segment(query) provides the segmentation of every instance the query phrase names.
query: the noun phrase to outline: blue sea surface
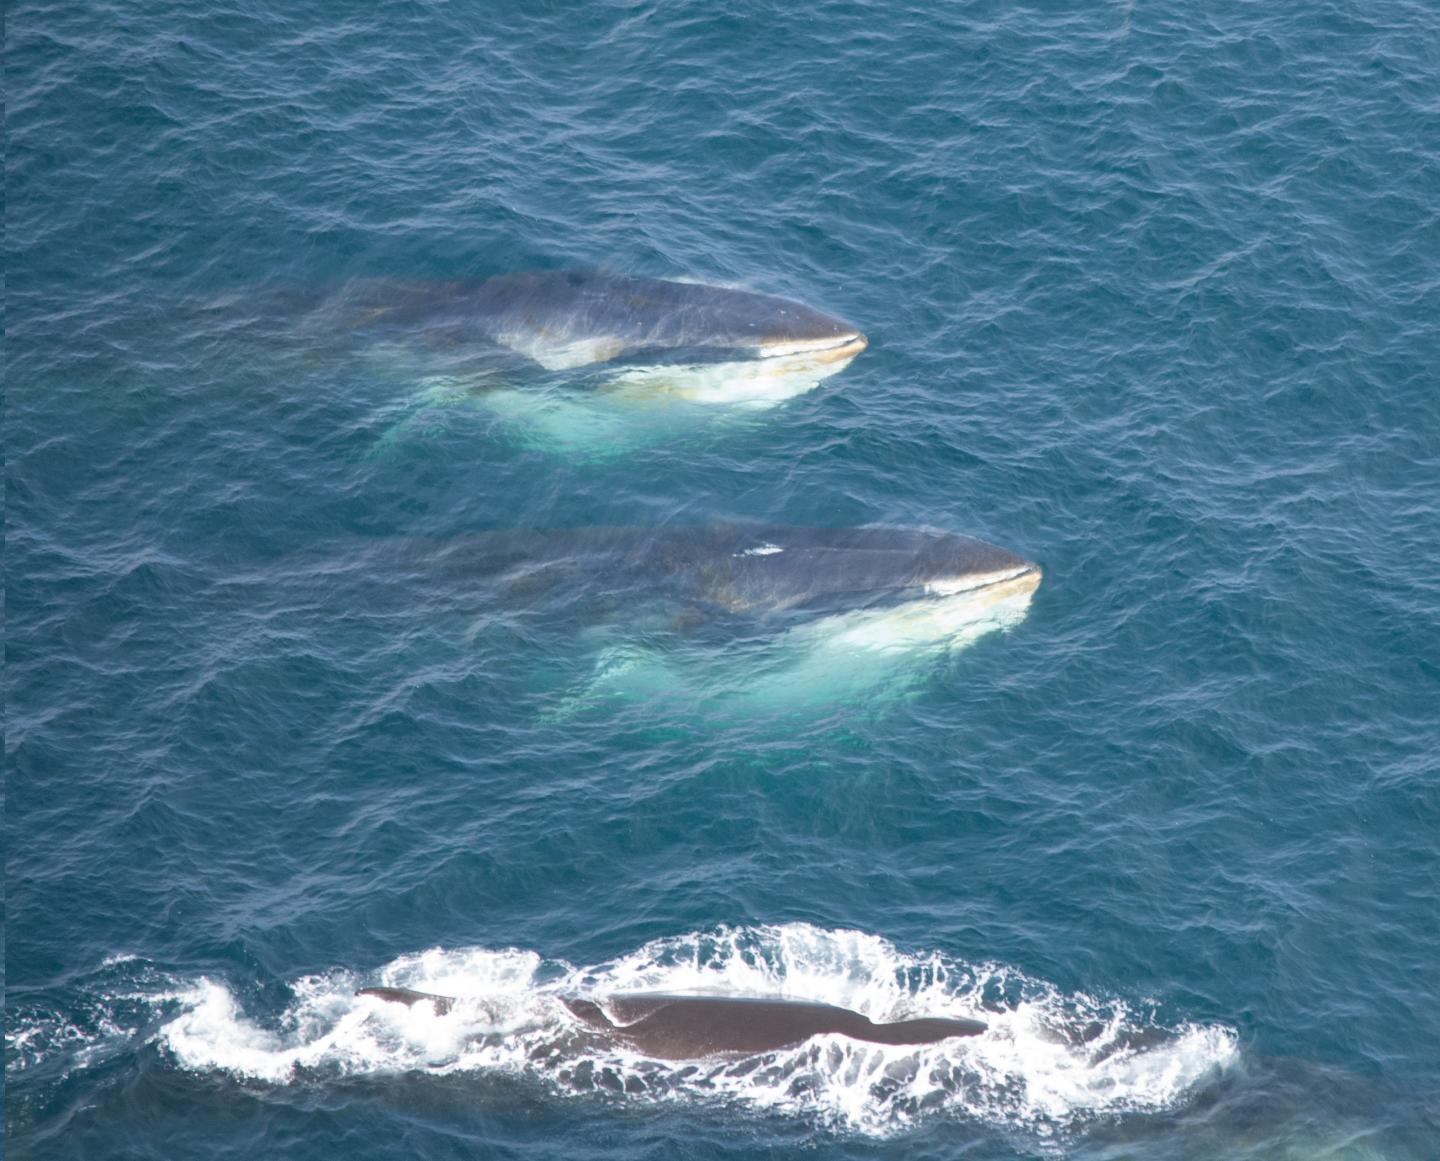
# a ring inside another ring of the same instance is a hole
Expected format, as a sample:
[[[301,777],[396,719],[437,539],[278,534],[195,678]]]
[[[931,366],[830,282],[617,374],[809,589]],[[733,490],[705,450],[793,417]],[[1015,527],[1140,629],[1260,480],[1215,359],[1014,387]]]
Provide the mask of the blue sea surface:
[[[813,3],[95,3],[20,1],[6,12],[5,453],[5,1133],[12,1158],[876,1157],[1423,1160],[1440,1156],[1440,13],[1429,1]],[[508,529],[684,528],[723,522],[927,527],[975,535],[1039,561],[1046,575],[1027,612],[938,648],[883,649],[860,637],[673,632],[622,587],[599,624],[577,607],[614,578],[578,575],[574,595],[510,604],[432,561]],[[436,342],[316,330],[312,305],[355,285],[427,285],[532,270],[600,269],[788,295],[856,323],[871,344],[845,371],[766,407],[625,396],[561,375],[471,392]],[[937,1012],[985,1019],[985,1035],[911,1050],[822,1038],[769,1056],[671,1064],[566,1040],[555,996],[630,989],[775,994],[839,1003],[881,1020]],[[449,1017],[353,996],[372,983],[460,996]]]

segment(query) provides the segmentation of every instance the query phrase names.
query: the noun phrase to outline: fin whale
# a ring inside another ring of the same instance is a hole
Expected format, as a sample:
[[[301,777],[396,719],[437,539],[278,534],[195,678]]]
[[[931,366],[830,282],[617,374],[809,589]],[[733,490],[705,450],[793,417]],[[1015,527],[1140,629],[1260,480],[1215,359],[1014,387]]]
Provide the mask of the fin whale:
[[[478,282],[399,283],[384,280],[356,282],[324,304],[319,315],[347,330],[423,335],[447,344],[490,343],[516,353],[551,371],[618,360],[669,362],[741,357],[761,359],[809,355],[823,362],[848,362],[868,344],[865,336],[851,324],[796,301],[773,295],[702,283],[571,270],[509,273]]]
[[[698,621],[724,615],[805,617],[888,607],[917,607],[957,600],[978,601],[989,595],[1033,592],[1043,576],[1039,565],[1007,549],[964,535],[900,528],[824,528],[737,524],[678,528],[584,528],[556,531],[509,530],[468,535],[441,542],[392,542],[374,547],[372,561],[400,568],[425,584],[441,583],[480,594],[512,608],[587,605],[617,616],[660,601]]]
[[[654,1059],[680,1061],[723,1055],[753,1055],[797,1046],[817,1035],[833,1034],[868,1043],[900,1046],[933,1044],[949,1038],[976,1036],[987,1030],[983,1021],[950,1017],[924,1017],[879,1024],[852,1010],[819,1002],[775,998],[631,993],[614,995],[600,1001],[578,997],[560,997],[565,1008],[586,1027]],[[450,1013],[456,999],[392,986],[360,988],[356,994],[409,1005],[431,1002],[438,1016]]]

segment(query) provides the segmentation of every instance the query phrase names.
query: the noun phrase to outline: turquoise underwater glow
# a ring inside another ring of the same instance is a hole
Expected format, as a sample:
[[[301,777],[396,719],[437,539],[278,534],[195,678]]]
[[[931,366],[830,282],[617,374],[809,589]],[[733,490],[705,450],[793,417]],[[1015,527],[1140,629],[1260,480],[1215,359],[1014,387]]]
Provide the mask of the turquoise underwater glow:
[[[1426,1160],[1440,1141],[1439,909],[1440,309],[1440,19],[1426,2],[1135,3],[493,4],[38,3],[12,5],[6,20],[5,1103],[7,1156],[29,1158],[718,1157]],[[532,269],[600,269],[783,294],[856,323],[871,344],[849,367],[787,397],[714,404],[676,393],[667,372],[509,368],[476,387],[466,349],[437,337],[311,326],[313,304],[360,280],[426,286]],[[691,621],[631,579],[578,571],[572,588],[504,589],[439,565],[503,529],[690,528],[721,523],[924,527],[970,534],[1038,561],[1046,576],[1029,605],[902,648],[870,621]],[[988,1034],[911,1051],[821,1039],[768,1057],[669,1064],[564,1039],[559,993],[706,989],[822,999],[883,1019],[931,1012],[983,1018]],[[353,996],[377,983],[463,996],[450,1017]]]

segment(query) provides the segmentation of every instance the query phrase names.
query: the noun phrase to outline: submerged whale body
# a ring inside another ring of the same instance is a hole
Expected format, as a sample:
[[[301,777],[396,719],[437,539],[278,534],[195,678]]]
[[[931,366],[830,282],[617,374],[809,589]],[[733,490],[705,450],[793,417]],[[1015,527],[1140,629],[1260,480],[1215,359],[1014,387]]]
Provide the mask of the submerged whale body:
[[[481,282],[396,283],[385,281],[356,284],[329,304],[328,310],[357,328],[394,328],[416,333],[430,332],[453,340],[486,340],[527,357],[548,369],[565,369],[624,358],[674,362],[677,356],[775,358],[805,354],[846,362],[865,347],[867,339],[854,326],[799,302],[772,295],[702,283],[576,271],[509,273]]]
[[[761,618],[823,616],[871,609],[911,614],[963,604],[970,607],[1007,596],[1027,597],[1040,584],[1041,567],[1010,550],[965,535],[901,528],[826,528],[738,524],[676,528],[586,528],[558,531],[515,530],[474,534],[435,546],[407,566],[417,573],[490,590],[496,600],[515,605],[586,603],[602,614],[623,615],[661,602],[696,622],[727,614]]]
[[[454,304],[495,342],[528,356],[550,370],[626,358],[649,357],[656,361],[672,361],[678,351],[691,356],[741,355],[759,359],[806,355],[847,362],[866,347],[866,338],[853,326],[798,302],[766,294],[700,283],[584,272],[566,271],[512,274],[491,278]]]
[[[903,1046],[932,1044],[949,1038],[975,1036],[987,1030],[983,1022],[964,1018],[926,1017],[879,1024],[849,1009],[817,1002],[770,998],[635,993],[610,996],[602,1002],[578,997],[561,997],[562,1004],[586,1027],[654,1059],[680,1061],[723,1055],[752,1055],[795,1047],[818,1035],[833,1034],[868,1043]],[[430,1003],[438,1016],[450,1013],[456,999],[392,986],[360,988],[356,994],[409,1005]]]
[[[707,403],[786,397],[843,369],[868,343],[855,326],[794,300],[746,290],[701,283],[583,271],[541,271],[500,275],[483,282],[455,281],[423,283],[371,280],[354,283],[308,312],[308,326],[313,334],[351,333],[373,340],[425,348],[452,370],[473,371],[493,387],[516,378],[523,382],[525,366],[553,372],[613,364],[613,374],[588,384],[635,393],[675,395]],[[570,385],[587,385],[571,376]]]
[[[693,699],[718,713],[774,713],[858,695],[877,686],[900,694],[929,670],[925,664],[1022,622],[1042,578],[1041,567],[1016,552],[965,535],[903,528],[823,528],[759,524],[641,527],[596,526],[554,530],[502,529],[442,538],[382,538],[358,543],[352,539],[292,558],[282,567],[299,600],[412,615],[417,607],[463,624],[467,650],[520,643],[527,668],[512,667],[519,696],[550,699],[546,714],[571,715],[612,700]],[[267,566],[264,583],[273,584],[281,572]]]

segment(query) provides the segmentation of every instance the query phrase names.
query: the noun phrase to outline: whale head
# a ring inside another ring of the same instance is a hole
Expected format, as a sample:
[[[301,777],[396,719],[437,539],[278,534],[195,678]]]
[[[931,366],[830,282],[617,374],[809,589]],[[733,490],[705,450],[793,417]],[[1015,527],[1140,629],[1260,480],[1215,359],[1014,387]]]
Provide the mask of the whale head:
[[[465,307],[494,341],[553,371],[616,361],[641,372],[639,382],[653,367],[669,370],[655,382],[674,380],[676,368],[696,369],[701,377],[690,393],[696,398],[709,398],[708,382],[810,374],[813,381],[841,370],[868,345],[866,337],[852,324],[805,304],[778,296],[698,282],[635,277],[583,271],[520,272],[492,278],[478,289]]]
[[[860,647],[894,648],[965,639],[1022,618],[1043,576],[1040,566],[1013,551],[964,535],[899,528],[813,529],[760,528],[741,531],[730,554],[730,566],[714,588],[715,599],[734,611],[765,615],[793,615],[802,618],[806,636],[826,636]]]
[[[901,528],[771,528],[735,529],[726,601],[737,609],[772,611],[790,608],[863,607],[929,597],[939,599],[997,589],[1033,592],[1042,577],[1040,566],[1011,550],[965,535]]]

